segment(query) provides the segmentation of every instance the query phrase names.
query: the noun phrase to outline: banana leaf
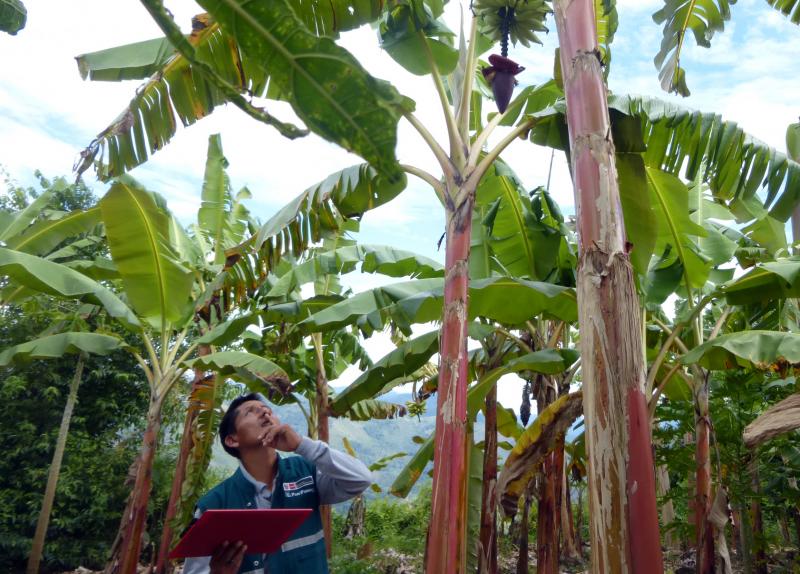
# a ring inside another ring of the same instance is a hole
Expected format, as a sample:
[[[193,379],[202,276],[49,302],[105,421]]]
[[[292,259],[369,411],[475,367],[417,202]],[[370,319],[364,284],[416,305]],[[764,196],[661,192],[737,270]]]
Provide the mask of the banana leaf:
[[[537,417],[533,424],[524,431],[508,456],[498,477],[496,493],[508,515],[516,513],[519,498],[524,492],[533,476],[538,472],[541,460],[553,447],[558,436],[563,435],[582,413],[582,395],[580,391],[562,397],[546,407]]]
[[[139,319],[113,292],[95,281],[76,271],[58,263],[52,262],[35,256],[6,249],[0,247],[0,273],[6,275],[22,286],[58,297],[92,302],[102,305],[108,314],[130,330],[138,332],[140,325]]]
[[[13,362],[23,362],[38,359],[53,359],[60,358],[67,354],[85,353],[99,355],[106,355],[118,349],[128,347],[124,341],[116,337],[99,333],[77,332],[67,332],[43,337],[4,349],[0,354],[0,367],[8,366]]]
[[[800,258],[794,257],[790,258],[782,258],[772,262],[761,263],[744,275],[723,285],[722,290],[728,303],[734,305],[739,305],[756,302],[795,297],[800,297]]]
[[[753,330],[722,335],[693,349],[681,359],[684,364],[696,363],[709,369],[719,370],[739,368],[749,368],[768,369],[783,364],[800,365],[800,333]]]
[[[178,258],[169,236],[170,217],[164,205],[159,202],[157,197],[140,186],[134,180],[127,178],[116,181],[99,203],[113,260],[124,284],[126,296],[140,317],[144,317],[154,327],[163,329],[166,324],[180,324],[190,316],[193,310],[191,295],[194,279],[190,271]]]
[[[309,31],[297,16],[288,0],[273,0],[267,3],[242,2],[235,0],[200,0],[200,4],[235,38],[237,46],[249,56],[253,65],[262,69],[286,96],[294,111],[309,128],[322,137],[362,157],[390,180],[397,180],[402,172],[395,156],[397,124],[403,109],[412,109],[412,103],[401,96],[393,86],[371,76],[349,52],[326,37],[318,37]]]

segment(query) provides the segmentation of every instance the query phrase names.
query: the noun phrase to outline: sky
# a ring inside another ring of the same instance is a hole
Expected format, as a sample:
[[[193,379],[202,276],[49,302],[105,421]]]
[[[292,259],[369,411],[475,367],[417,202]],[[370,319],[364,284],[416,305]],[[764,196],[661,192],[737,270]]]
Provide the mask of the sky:
[[[4,67],[0,82],[0,165],[16,183],[32,185],[36,168],[48,176],[69,175],[80,151],[125,108],[140,82],[106,83],[81,80],[74,57],[80,54],[162,35],[145,10],[136,0],[25,0],[29,23],[16,37],[0,33],[0,58]],[[777,149],[785,150],[785,128],[800,116],[800,30],[762,0],[741,0],[732,6],[732,20],[712,40],[712,49],[698,48],[689,37],[682,58],[692,96],[685,99],[663,93],[653,61],[663,34],[650,16],[663,5],[663,0],[617,0],[620,22],[613,45],[609,87],[613,92],[656,96],[696,109],[716,112]],[[234,189],[247,186],[255,196],[247,205],[263,221],[296,195],[333,172],[363,160],[312,135],[293,141],[282,138],[274,129],[256,122],[230,105],[186,129],[180,129],[169,145],[131,173],[149,188],[166,196],[171,210],[186,224],[194,220],[199,202],[208,135],[220,132]],[[444,254],[435,247],[444,229],[444,213],[428,186],[410,176],[408,189],[394,201],[365,215],[358,238],[361,243],[386,244],[407,249],[443,261]],[[379,49],[376,32],[367,26],[343,35],[341,42],[373,75],[391,81],[402,93],[416,100],[416,114],[440,141],[446,141],[444,123],[430,78],[411,76]],[[551,151],[518,139],[503,155],[529,189],[547,182]],[[532,48],[511,47],[510,56],[527,68],[518,78],[521,86],[542,83],[552,77],[555,24],[550,19],[551,32],[543,38],[544,45]],[[397,154],[401,161],[421,167],[438,176],[437,164],[414,130],[403,121],[399,126]],[[572,188],[563,154],[555,155],[550,190],[564,212],[574,212]],[[204,10],[190,0],[168,0],[164,3],[184,30],[189,30],[192,16]],[[499,401],[517,410],[520,393],[519,380],[501,380]],[[358,275],[347,282],[357,292],[388,281],[380,277]],[[386,337],[374,337],[365,344],[375,360],[392,348]],[[286,121],[297,121],[287,104],[268,102],[268,111]],[[460,3],[450,0],[445,17],[454,32],[459,30]],[[359,374],[352,368],[337,384],[343,385]],[[93,190],[101,196],[106,186],[95,181]],[[504,135],[500,128],[492,141]]]

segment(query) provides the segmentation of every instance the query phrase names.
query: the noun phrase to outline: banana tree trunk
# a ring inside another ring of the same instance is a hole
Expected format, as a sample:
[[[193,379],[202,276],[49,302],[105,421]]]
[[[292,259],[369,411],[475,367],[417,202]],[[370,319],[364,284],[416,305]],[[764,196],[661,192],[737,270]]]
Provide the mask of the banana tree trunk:
[[[328,386],[322,346],[322,337],[320,333],[313,333],[312,338],[315,350],[316,366],[316,392],[315,396],[317,419],[317,439],[329,444]],[[327,557],[330,559],[332,555],[332,522],[331,509],[329,505],[321,505],[320,510],[325,540]]]
[[[711,467],[710,458],[710,426],[708,396],[708,382],[707,378],[696,380],[697,389],[695,395],[697,413],[695,450],[696,466],[695,524],[696,544],[696,573],[701,574],[714,574],[715,568],[715,555],[713,531],[713,527],[709,519],[712,505]]]
[[[426,551],[426,571],[430,574],[462,574],[466,571],[467,497],[466,489],[467,465],[466,419],[467,411],[467,344],[468,260],[470,247],[471,219],[474,197],[474,189],[459,205],[447,207],[444,307],[442,328],[434,453],[431,520]]]
[[[497,574],[497,542],[496,519],[496,504],[495,491],[497,476],[497,389],[495,384],[489,392],[485,400],[485,428],[482,494],[479,555],[479,567],[478,571],[482,574]]]
[[[583,488],[579,486],[577,493],[577,508],[575,518],[575,522],[576,538],[580,554],[583,556],[584,541],[582,532],[583,524]]]
[[[559,477],[559,470],[563,465],[563,445],[555,447],[554,451],[546,456],[543,463],[543,478],[538,505],[537,540],[537,574],[559,574],[559,540],[560,502],[558,494],[561,488]]]
[[[144,434],[141,449],[135,464],[136,472],[134,485],[125,508],[117,538],[112,548],[112,554],[105,571],[106,574],[136,574],[141,545],[141,541],[147,517],[147,509],[152,483],[152,472],[161,420],[162,397],[151,396],[147,417],[147,424]]]
[[[175,474],[173,480],[162,531],[155,574],[167,574],[172,571],[172,566],[167,558],[172,542],[174,530],[172,524],[176,515],[181,498],[182,489],[186,474],[190,454],[194,446],[193,431],[199,411],[197,406],[190,401],[187,410]],[[195,392],[197,387],[204,380],[205,372],[195,368],[190,396]],[[211,353],[209,345],[199,345],[198,350],[198,356],[205,356]]]
[[[554,450],[544,457],[541,467],[538,502],[537,525],[537,574],[558,574],[559,558],[558,534],[559,494],[561,489],[560,480],[563,469],[563,437],[557,440]],[[556,391],[549,385],[543,384],[537,400],[537,407],[539,414],[556,399]]]
[[[593,0],[557,0],[554,5],[566,99],[579,244],[578,293],[587,449],[593,573],[662,572],[663,565],[659,533],[649,418],[644,392],[645,370],[639,307],[625,236],[605,87],[598,52]]]
[[[581,556],[579,550],[573,520],[571,497],[568,474],[566,470],[566,466],[563,466],[561,485],[561,538],[562,542],[561,553],[562,557],[568,560],[573,561],[580,560]]]
[[[519,531],[519,549],[517,563],[516,574],[529,574],[529,511],[531,503],[532,493],[532,489],[528,488],[526,491]]]
[[[666,465],[659,465],[656,469],[657,491],[658,496],[661,497],[668,495],[671,487],[668,469]],[[676,518],[673,501],[671,500],[665,500],[660,508],[661,512],[661,525],[665,530]],[[677,550],[678,546],[674,538],[671,530],[666,530],[664,534],[664,543],[667,549],[673,550]]]
[[[52,509],[68,433],[69,428],[85,361],[85,356],[80,354],[73,378],[71,382],[67,399],[63,413],[53,457],[50,467],[45,492],[29,557],[26,570],[27,574],[38,574],[43,551],[46,534]]]
[[[758,460],[755,451],[750,462],[751,481],[753,494],[753,498],[751,504],[751,515],[752,521],[754,566],[753,571],[756,574],[768,574],[768,570],[766,550],[766,540],[764,535],[763,520],[763,516],[761,504],[761,489],[758,465]]]

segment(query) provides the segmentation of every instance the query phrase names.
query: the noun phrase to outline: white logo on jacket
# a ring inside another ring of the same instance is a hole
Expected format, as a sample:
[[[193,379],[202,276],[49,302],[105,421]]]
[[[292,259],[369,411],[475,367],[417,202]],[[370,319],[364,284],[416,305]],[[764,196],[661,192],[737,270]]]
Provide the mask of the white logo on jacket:
[[[313,477],[309,475],[293,482],[287,482],[283,483],[284,492],[286,497],[295,497],[314,492],[312,488],[305,488],[312,486],[314,483]]]

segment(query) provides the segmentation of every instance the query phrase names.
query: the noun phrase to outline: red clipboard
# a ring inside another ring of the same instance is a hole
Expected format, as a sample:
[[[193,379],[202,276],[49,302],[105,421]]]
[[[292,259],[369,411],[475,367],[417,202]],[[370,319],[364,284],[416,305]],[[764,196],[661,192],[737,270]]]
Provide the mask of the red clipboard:
[[[205,511],[169,554],[168,559],[203,556],[210,556],[219,545],[228,540],[232,544],[240,540],[247,544],[246,554],[267,553],[276,551],[303,522],[312,513],[312,509],[220,509]]]

